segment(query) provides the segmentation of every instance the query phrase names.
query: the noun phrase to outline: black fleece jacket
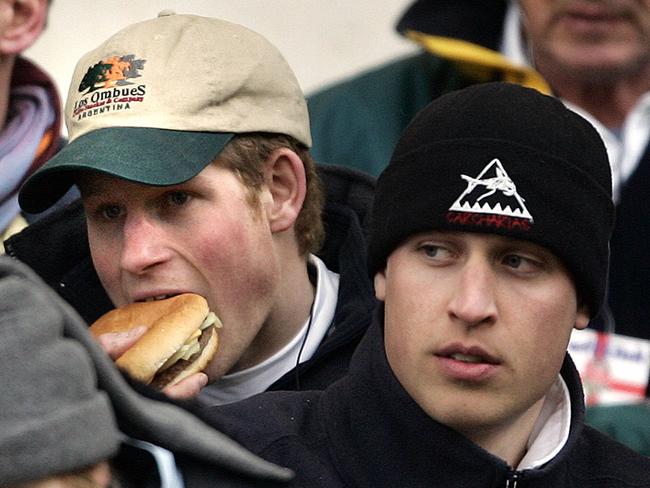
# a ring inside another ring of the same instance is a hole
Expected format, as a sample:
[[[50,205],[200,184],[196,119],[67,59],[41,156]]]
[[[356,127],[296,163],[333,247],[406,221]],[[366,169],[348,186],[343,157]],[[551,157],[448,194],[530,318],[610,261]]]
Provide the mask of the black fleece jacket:
[[[383,309],[379,308],[377,316],[354,355],[348,375],[323,391],[303,392],[266,392],[236,404],[209,408],[204,413],[211,423],[264,458],[294,470],[298,474],[292,486],[309,487],[365,487],[380,488],[451,487],[484,488],[493,487],[541,488],[605,488],[650,487],[650,459],[632,451],[584,424],[583,394],[577,371],[567,354],[561,373],[570,391],[572,410],[572,421],[568,441],[556,457],[539,469],[515,471],[502,460],[492,455],[453,430],[431,419],[409,396],[392,373],[385,356],[383,340]]]

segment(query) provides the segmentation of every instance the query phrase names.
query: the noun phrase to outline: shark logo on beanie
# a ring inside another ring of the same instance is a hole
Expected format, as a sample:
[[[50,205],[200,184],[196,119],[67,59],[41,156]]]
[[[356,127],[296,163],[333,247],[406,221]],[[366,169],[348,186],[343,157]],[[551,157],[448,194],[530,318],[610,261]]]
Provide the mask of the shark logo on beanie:
[[[373,205],[368,252],[368,270],[371,277],[382,270],[390,253],[410,236],[428,231],[471,232],[493,234],[533,242],[549,250],[562,261],[574,279],[580,299],[585,302],[592,317],[598,313],[605,295],[610,238],[614,221],[614,208],[611,196],[611,170],[603,142],[592,125],[557,99],[532,89],[508,83],[495,82],[479,84],[440,96],[420,111],[404,131],[396,146],[388,166],[379,177]]]
[[[450,207],[447,216],[448,222],[456,224],[465,224],[489,227],[499,227],[518,228],[524,230],[529,230],[533,219],[517,189],[515,184],[498,158],[493,158],[475,178],[461,173],[460,178],[466,181],[466,188]]]

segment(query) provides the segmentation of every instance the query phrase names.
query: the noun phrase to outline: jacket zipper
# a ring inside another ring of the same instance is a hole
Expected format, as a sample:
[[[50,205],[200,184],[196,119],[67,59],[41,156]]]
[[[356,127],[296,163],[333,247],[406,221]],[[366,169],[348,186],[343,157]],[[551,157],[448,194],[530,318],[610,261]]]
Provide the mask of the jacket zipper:
[[[519,477],[518,473],[513,471],[509,473],[507,480],[506,478],[506,483],[505,488],[518,488],[518,483]]]

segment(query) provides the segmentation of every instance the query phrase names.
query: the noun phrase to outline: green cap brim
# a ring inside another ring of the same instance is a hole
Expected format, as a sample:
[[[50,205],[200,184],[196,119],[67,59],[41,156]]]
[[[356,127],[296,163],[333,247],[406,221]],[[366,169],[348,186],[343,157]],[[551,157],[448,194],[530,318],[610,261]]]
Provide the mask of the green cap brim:
[[[63,196],[74,183],[74,172],[81,170],[95,171],[143,184],[161,186],[180,184],[194,177],[219,155],[234,134],[229,133],[179,131],[139,127],[109,127],[84,134],[67,145],[28,179],[20,190],[19,203],[23,210],[30,213],[37,213],[47,209]]]

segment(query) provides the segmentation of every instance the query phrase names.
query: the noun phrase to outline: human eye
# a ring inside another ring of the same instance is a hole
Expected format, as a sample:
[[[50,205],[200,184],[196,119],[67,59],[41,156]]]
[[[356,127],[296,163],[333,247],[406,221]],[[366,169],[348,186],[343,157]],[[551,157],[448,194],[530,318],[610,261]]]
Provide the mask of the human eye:
[[[107,221],[113,221],[119,218],[123,215],[124,211],[119,205],[113,204],[102,204],[104,205],[99,205],[93,213],[102,220]]]
[[[422,244],[420,247],[421,252],[427,256],[428,257],[434,258],[441,252],[441,248],[439,246],[432,244],[427,244]]]
[[[502,262],[505,266],[514,270],[520,273],[531,274],[541,270],[543,267],[543,262],[533,257],[516,253],[510,253],[503,256]]]
[[[426,259],[436,262],[440,262],[448,260],[452,258],[452,253],[450,249],[440,244],[430,242],[421,243],[418,247],[418,252],[422,254]]]
[[[167,193],[165,196],[166,203],[171,206],[182,206],[186,204],[190,199],[190,195],[186,191],[180,190],[175,190]]]

